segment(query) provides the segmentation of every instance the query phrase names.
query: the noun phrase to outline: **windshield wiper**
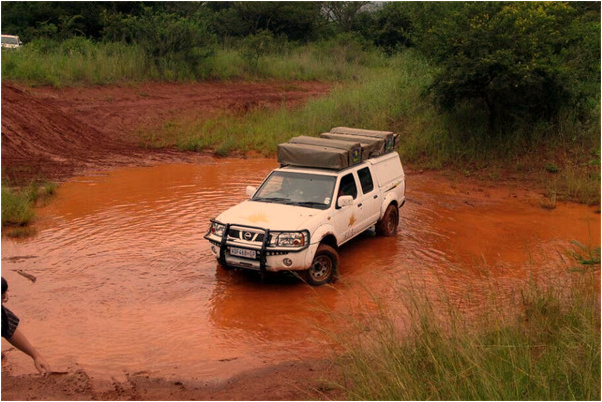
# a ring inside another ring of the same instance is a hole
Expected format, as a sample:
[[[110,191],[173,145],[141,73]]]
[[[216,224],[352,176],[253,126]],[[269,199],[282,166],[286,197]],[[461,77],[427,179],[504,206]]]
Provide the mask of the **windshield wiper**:
[[[265,198],[259,198],[253,199],[253,201],[257,201],[274,202],[281,202],[288,203],[292,201],[288,198],[278,197],[267,197]]]
[[[326,204],[319,202],[308,201],[304,201],[302,202],[294,202],[293,204],[295,205],[311,207],[316,207],[314,206],[321,207],[325,207],[326,205]]]

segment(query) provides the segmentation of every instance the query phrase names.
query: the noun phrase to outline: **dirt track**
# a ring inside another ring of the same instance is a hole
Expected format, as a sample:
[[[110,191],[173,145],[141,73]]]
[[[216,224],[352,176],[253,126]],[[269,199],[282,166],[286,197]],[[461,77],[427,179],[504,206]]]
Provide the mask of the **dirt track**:
[[[183,117],[191,115],[210,117],[221,111],[244,113],[258,107],[278,107],[284,103],[292,108],[310,98],[328,93],[329,85],[317,82],[224,83],[211,82],[185,85],[160,83],[121,87],[113,86],[101,87],[56,89],[52,88],[27,88],[2,82],[2,177],[18,183],[34,179],[61,180],[88,170],[101,170],[116,166],[142,165],[159,161],[181,160],[199,157],[194,153],[177,152],[173,150],[147,150],[138,147],[133,132],[140,127],[151,127],[176,116]]]
[[[241,114],[257,107],[278,107],[284,103],[291,107],[298,106],[309,98],[323,95],[329,91],[329,85],[317,82],[281,83],[202,83],[186,85],[157,83],[134,86],[55,89],[51,88],[28,88],[2,82],[2,177],[13,183],[26,183],[33,178],[60,181],[89,170],[104,170],[118,166],[144,165],[161,162],[192,160],[203,155],[172,150],[147,150],[138,147],[133,132],[140,127],[150,127],[172,117],[190,115],[210,117],[223,110]],[[128,377],[127,381],[116,380],[110,383],[97,382],[82,371],[54,374],[46,379],[35,375],[13,376],[2,368],[2,399],[7,400],[187,400],[285,400],[336,399],[339,392],[327,384],[327,379],[332,378],[331,367],[325,362],[292,362],[233,378],[224,383],[206,382],[187,385],[179,381],[149,377],[143,374]]]

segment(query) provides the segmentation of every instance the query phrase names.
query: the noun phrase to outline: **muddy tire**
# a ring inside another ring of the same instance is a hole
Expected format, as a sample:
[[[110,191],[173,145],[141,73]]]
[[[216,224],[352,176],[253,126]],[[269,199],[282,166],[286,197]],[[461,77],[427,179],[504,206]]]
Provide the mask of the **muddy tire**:
[[[399,221],[399,210],[394,204],[390,204],[384,214],[382,220],[378,221],[376,225],[376,231],[377,235],[382,236],[390,237],[396,234]]]
[[[332,282],[336,276],[339,263],[339,257],[337,251],[333,248],[325,244],[320,244],[316,252],[311,266],[305,273],[307,283],[313,286],[319,286]]]

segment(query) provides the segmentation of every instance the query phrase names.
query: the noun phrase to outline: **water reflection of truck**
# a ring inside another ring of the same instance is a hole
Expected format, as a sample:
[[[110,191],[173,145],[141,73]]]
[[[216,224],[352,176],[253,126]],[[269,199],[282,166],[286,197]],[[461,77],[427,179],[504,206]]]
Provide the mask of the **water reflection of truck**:
[[[339,264],[338,248],[374,225],[378,235],[395,236],[399,220],[399,208],[405,204],[405,176],[399,155],[393,150],[398,143],[398,135],[390,132],[337,127],[319,137],[295,137],[278,147],[278,160],[281,167],[271,172],[258,189],[247,187],[249,199],[225,211],[212,220],[205,238],[210,241],[212,252],[222,267],[254,270],[262,272],[299,271],[310,285],[322,285],[336,278]]]

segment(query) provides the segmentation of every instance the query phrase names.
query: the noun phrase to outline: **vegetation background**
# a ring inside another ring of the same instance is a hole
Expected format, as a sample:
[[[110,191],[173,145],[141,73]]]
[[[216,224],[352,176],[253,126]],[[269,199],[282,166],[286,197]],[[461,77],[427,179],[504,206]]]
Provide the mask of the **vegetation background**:
[[[360,2],[2,2],[2,32],[19,35],[25,44],[19,52],[2,52],[2,78],[37,85],[67,86],[128,83],[155,80],[186,82],[201,80],[255,80],[268,79],[329,81],[336,85],[331,97],[311,102],[303,110],[269,112],[257,110],[245,117],[220,116],[213,121],[169,121],[162,127],[139,133],[141,145],[154,147],[173,146],[191,150],[211,149],[221,155],[252,149],[272,155],[278,143],[294,135],[318,133],[340,125],[399,131],[404,139],[399,150],[405,162],[420,168],[451,167],[467,175],[482,174],[495,179],[508,169],[518,174],[538,172],[552,205],[557,200],[570,199],[594,205],[600,202],[600,2]]]
[[[16,2],[1,2],[2,33],[19,35],[25,45],[18,51],[2,49],[2,79],[33,85],[76,86],[156,81],[191,82],[201,80],[321,80],[334,84],[329,97],[311,101],[300,110],[253,110],[244,116],[224,114],[210,121],[173,119],[160,127],[138,132],[141,146],[213,151],[220,155],[255,150],[267,155],[274,154],[277,144],[295,135],[314,135],[339,125],[396,131],[403,134],[399,154],[414,169],[442,168],[466,175],[496,179],[509,176],[537,181],[546,191],[551,209],[558,200],[572,200],[593,205],[600,205],[600,2],[191,2]],[[390,332],[387,319],[379,347],[350,349],[349,399],[600,399],[600,324],[599,293],[581,291],[581,284],[566,298],[539,291],[525,303],[524,320],[534,324],[521,327],[501,321],[476,335],[444,331],[432,326],[435,320],[418,313],[415,343],[401,345],[396,331]],[[580,259],[599,271],[599,250],[585,250]],[[5,200],[15,199],[2,183],[2,221],[5,225]],[[32,215],[17,205],[11,208],[29,220]],[[35,200],[31,188],[23,190],[22,199]]]

